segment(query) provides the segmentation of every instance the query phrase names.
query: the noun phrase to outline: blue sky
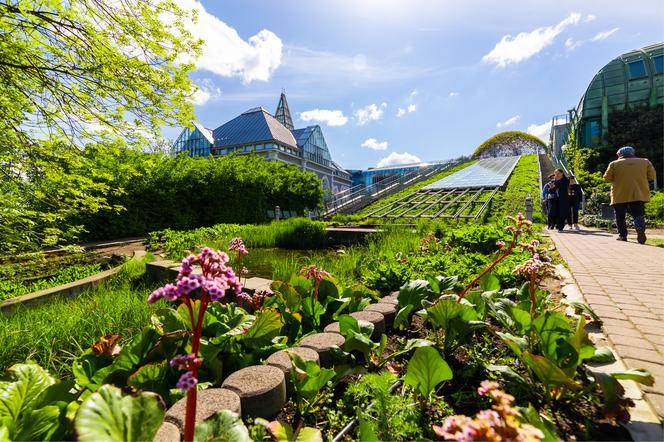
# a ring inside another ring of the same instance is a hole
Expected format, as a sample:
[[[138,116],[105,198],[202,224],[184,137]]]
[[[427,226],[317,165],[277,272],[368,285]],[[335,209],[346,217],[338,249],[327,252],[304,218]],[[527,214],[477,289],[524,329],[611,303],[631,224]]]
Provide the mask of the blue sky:
[[[551,117],[575,106],[595,73],[609,61],[624,52],[664,40],[664,2],[658,1],[522,1],[500,2],[412,0],[220,1],[176,0],[181,6],[198,9],[199,20],[191,31],[207,42],[192,78],[200,89],[194,96],[198,121],[213,129],[252,107],[261,106],[274,113],[281,90],[285,89],[296,128],[320,123],[334,159],[345,168],[363,168],[408,162],[441,160],[469,154],[485,139],[503,130],[522,130],[547,138]],[[165,128],[164,135],[175,139],[180,128]]]

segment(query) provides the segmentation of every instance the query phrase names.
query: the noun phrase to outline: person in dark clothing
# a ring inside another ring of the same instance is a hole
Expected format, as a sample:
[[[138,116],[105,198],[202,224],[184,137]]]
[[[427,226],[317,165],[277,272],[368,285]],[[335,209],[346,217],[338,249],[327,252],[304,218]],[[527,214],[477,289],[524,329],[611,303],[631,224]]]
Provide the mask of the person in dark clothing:
[[[570,175],[569,193],[570,199],[570,214],[567,222],[571,229],[580,230],[578,223],[578,216],[583,196],[581,187],[575,179],[574,175]]]
[[[547,183],[544,187],[543,194],[545,201],[547,213],[547,222],[549,230],[553,230],[556,225],[556,221],[558,213],[557,204],[557,193],[553,186],[553,173],[548,177],[551,181]]]
[[[561,169],[556,169],[554,172],[553,188],[557,191],[557,205],[556,228],[559,232],[563,232],[564,227],[570,211],[570,200],[568,192],[569,180]]]

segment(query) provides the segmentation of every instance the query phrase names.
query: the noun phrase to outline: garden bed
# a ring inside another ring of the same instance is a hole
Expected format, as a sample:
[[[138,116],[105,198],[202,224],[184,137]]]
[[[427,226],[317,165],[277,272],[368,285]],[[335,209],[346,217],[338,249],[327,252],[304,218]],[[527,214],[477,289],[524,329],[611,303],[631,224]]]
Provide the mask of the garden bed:
[[[546,275],[550,264],[537,240],[515,251],[523,219],[505,235],[501,227],[465,227],[461,230],[432,231],[415,239],[416,248],[392,261],[409,273],[397,295],[386,296],[358,283],[343,284],[313,264],[285,280],[272,283],[272,292],[238,293],[232,284],[223,298],[214,286],[199,292],[194,285],[236,278],[221,265],[227,258],[206,249],[181,265],[177,283],[152,292],[148,300],[156,303],[147,327],[127,340],[109,332],[72,361],[71,397],[58,403],[76,402],[80,417],[101,401],[138,401],[142,404],[135,412],[153,413],[138,431],[142,438],[152,438],[165,417],[155,394],[181,413],[162,426],[173,438],[188,426],[182,412],[189,408],[181,390],[192,392],[192,377],[213,401],[231,400],[233,409],[248,419],[244,423],[226,412],[216,412],[202,400],[198,431],[211,436],[234,431],[233,440],[258,439],[293,428],[297,431],[334,437],[357,415],[359,424],[343,438],[406,440],[454,433],[456,424],[482,432],[489,423],[506,431],[523,432],[550,440],[555,434],[566,439],[600,439],[608,429],[616,440],[615,418],[624,418],[627,404],[615,379],[626,378],[648,382],[650,375],[641,371],[603,376],[588,369],[583,361],[611,358],[605,350],[597,349],[586,337],[584,315],[567,318],[553,296],[529,282]],[[275,353],[296,346],[316,351],[317,358],[285,354],[292,360],[291,370]],[[59,438],[67,438],[88,428],[78,418],[58,424]],[[234,265],[240,269],[247,249],[235,239],[230,245]],[[435,262],[457,270],[462,277],[440,277]],[[377,286],[389,287],[394,281],[367,278]],[[37,370],[33,364],[14,366],[14,372]],[[134,398],[124,397],[117,387],[134,389]],[[198,277],[192,264],[200,262],[204,276]],[[269,388],[252,388],[254,380],[262,380]],[[29,414],[15,416],[17,429]],[[96,416],[96,426],[111,416]],[[489,261],[469,258],[489,254]],[[163,298],[177,302],[169,309]],[[578,310],[590,315],[588,308],[577,305]],[[282,422],[260,420],[277,416]],[[418,280],[410,276],[417,273],[425,275]],[[618,393],[601,398],[606,391]]]

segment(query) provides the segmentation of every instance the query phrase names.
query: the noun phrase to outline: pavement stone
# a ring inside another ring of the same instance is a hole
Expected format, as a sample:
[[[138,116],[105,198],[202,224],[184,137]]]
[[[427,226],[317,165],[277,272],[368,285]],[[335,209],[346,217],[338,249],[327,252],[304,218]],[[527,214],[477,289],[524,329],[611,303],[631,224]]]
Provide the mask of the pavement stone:
[[[657,380],[652,387],[640,387],[647,393],[643,395],[658,414],[661,420],[664,416],[664,248],[637,244],[630,235],[628,242],[615,241],[615,236],[596,229],[585,229],[577,233],[567,232],[563,233],[549,232],[562,258],[569,264],[569,269],[586,300],[602,320],[602,327],[618,354],[629,368],[643,368],[649,370]]]

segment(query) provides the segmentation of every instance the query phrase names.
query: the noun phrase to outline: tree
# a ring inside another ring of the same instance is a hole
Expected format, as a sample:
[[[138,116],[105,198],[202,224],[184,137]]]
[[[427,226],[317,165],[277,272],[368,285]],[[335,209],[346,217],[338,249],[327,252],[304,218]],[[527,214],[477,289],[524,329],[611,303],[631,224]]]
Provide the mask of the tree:
[[[62,224],[72,210],[93,212],[107,206],[105,198],[108,188],[89,177],[82,178],[74,173],[86,159],[81,153],[87,143],[107,143],[142,149],[159,139],[159,128],[165,124],[184,124],[193,117],[192,95],[195,89],[188,75],[200,50],[201,42],[194,39],[184,26],[188,18],[195,20],[194,13],[180,9],[172,1],[132,0],[0,0],[0,195],[0,251],[8,252],[44,244],[52,244],[75,235],[80,227]]]

